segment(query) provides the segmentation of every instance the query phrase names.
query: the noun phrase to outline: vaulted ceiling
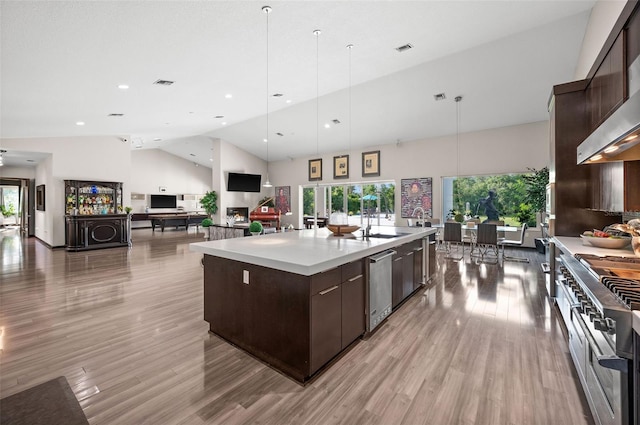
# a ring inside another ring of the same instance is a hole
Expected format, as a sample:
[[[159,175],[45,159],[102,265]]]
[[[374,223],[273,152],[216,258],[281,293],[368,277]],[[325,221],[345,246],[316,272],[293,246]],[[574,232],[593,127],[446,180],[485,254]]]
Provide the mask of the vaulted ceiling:
[[[463,132],[547,120],[547,102],[552,85],[572,80],[593,1],[170,1],[1,1],[1,138],[16,138],[112,135],[129,136],[132,149],[159,148],[203,165],[209,165],[211,138],[221,138],[267,160],[267,137],[270,161],[452,134],[456,132],[456,96],[461,96],[459,130]],[[267,4],[273,8],[268,17],[260,9]],[[413,47],[400,53],[395,48],[408,44]],[[171,85],[153,84],[158,80],[174,81]],[[446,98],[437,102],[433,96],[442,92]]]

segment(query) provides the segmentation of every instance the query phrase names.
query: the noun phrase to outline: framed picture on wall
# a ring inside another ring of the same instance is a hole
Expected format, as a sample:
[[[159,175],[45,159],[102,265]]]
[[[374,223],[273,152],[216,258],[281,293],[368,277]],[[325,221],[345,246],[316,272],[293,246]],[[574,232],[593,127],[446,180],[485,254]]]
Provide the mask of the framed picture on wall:
[[[426,217],[432,217],[432,178],[419,178],[401,179],[401,186],[400,190],[401,196],[401,218],[408,218],[417,217],[413,213],[417,207],[423,207]]]
[[[368,152],[362,152],[362,177],[380,176],[380,151],[372,151]]]
[[[290,190],[290,186],[280,186],[275,188],[275,207],[278,212],[284,215],[291,212]]]
[[[340,179],[349,177],[349,155],[344,155],[340,156],[335,156],[333,159],[333,175],[334,179]]]
[[[322,160],[321,158],[319,159],[315,159],[309,160],[309,181],[318,181],[322,180]]]
[[[36,209],[39,211],[45,211],[45,184],[36,186]]]

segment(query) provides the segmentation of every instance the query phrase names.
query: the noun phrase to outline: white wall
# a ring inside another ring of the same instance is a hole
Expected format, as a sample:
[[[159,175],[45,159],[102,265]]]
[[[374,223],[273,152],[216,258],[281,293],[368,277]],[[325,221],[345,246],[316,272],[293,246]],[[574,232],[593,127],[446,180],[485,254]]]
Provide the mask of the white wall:
[[[204,166],[195,166],[193,162],[176,156],[159,149],[144,149],[131,151],[131,180],[130,189],[132,193],[148,194],[158,194],[160,186],[166,188],[165,194],[183,194],[202,195],[212,189],[212,169]],[[143,212],[148,204],[148,200],[132,200],[130,204],[125,199],[125,205],[131,205],[134,212]],[[200,210],[197,201],[178,201],[178,205],[183,207],[188,211]]]
[[[577,64],[574,79],[579,80],[584,79],[593,65],[597,57],[626,3],[626,0],[598,0],[592,9]]]
[[[214,218],[215,223],[225,223],[226,207],[247,207],[250,211],[258,205],[259,200],[266,196],[273,196],[273,188],[262,188],[261,193],[235,192],[229,192],[226,190],[227,184],[227,177],[229,172],[234,172],[256,174],[262,174],[262,184],[265,180],[267,167],[265,161],[225,141],[217,139],[214,143],[213,189],[218,193],[218,211]]]
[[[20,167],[4,166],[0,168],[0,177],[5,178],[35,179],[36,173],[36,167]]]
[[[126,202],[130,197],[130,178],[131,162],[130,147],[117,136],[105,136],[101,137],[73,137],[17,139],[1,139],[2,149],[48,153],[52,155],[36,167],[36,185],[45,184],[46,200],[46,211],[36,215],[36,236],[53,247],[64,246],[65,241],[64,232],[64,179],[108,181],[123,182],[123,197]]]
[[[369,148],[363,151],[381,150],[380,177],[362,179],[361,150],[345,151],[321,155],[323,162],[323,183],[335,182],[339,184],[348,183],[344,180],[334,181],[332,165],[333,156],[350,154],[350,182],[372,182],[384,180],[393,180],[398,187],[401,179],[425,177],[433,177],[433,205],[434,217],[442,218],[442,177],[526,172],[528,168],[542,168],[549,165],[549,125],[547,121],[468,133],[461,133],[459,139],[459,163],[456,154],[457,148],[456,135],[402,143],[398,145],[386,145]],[[269,172],[273,186],[291,186],[291,201],[294,225],[301,227],[299,186],[314,184],[308,181],[308,161],[311,157],[269,163]],[[397,225],[406,225],[406,221],[397,214],[396,221]],[[396,211],[400,211],[400,196],[396,196]],[[273,194],[273,188],[268,194]]]

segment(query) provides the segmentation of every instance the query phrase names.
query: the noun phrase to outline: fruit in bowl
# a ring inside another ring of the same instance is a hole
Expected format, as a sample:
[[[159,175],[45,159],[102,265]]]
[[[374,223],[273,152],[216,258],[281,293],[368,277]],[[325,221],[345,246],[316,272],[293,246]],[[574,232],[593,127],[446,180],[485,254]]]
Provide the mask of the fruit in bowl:
[[[584,244],[588,244],[599,248],[618,249],[626,247],[631,241],[631,237],[612,235],[606,232],[594,229],[593,231],[586,231],[580,236]]]

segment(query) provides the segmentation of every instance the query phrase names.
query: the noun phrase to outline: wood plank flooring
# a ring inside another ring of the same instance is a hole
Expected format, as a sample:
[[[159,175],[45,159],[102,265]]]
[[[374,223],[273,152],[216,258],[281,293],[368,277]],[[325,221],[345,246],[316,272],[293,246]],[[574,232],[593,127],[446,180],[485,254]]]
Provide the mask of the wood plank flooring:
[[[75,253],[49,249],[33,238],[24,240],[11,231],[0,232],[1,281],[0,286],[0,394],[1,398],[61,375],[66,376],[91,424],[431,424],[436,425],[459,424],[594,424],[579,385],[557,314],[547,296],[539,263],[544,257],[531,249],[517,252],[530,258],[532,263],[479,264],[446,260],[439,255],[435,281],[406,302],[369,340],[360,342],[310,385],[302,387],[210,333],[204,319],[201,255],[189,251],[188,244],[204,238],[192,230],[153,232],[149,229],[133,230],[133,249],[121,248]]]

